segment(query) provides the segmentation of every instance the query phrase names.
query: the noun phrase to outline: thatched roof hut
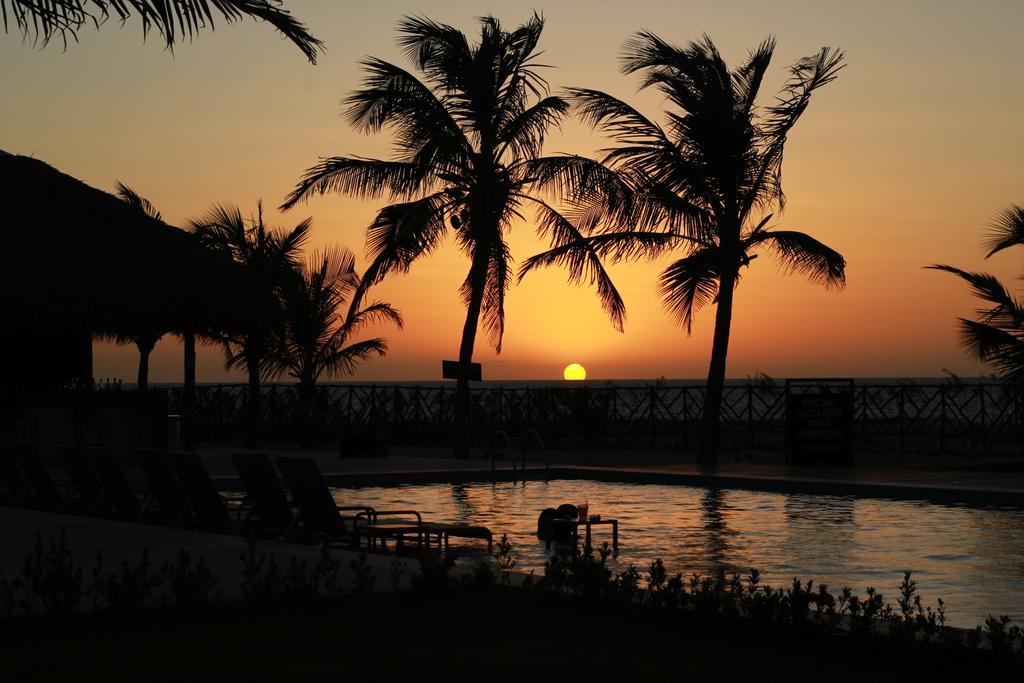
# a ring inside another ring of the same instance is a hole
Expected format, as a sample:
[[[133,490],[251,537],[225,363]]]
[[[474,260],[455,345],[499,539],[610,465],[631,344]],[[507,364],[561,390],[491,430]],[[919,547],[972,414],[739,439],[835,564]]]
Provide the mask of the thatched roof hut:
[[[8,367],[15,367],[22,380],[54,385],[92,372],[85,366],[83,345],[95,335],[130,336],[140,329],[194,330],[242,328],[249,317],[267,314],[273,304],[239,266],[204,247],[191,234],[149,217],[110,194],[94,188],[34,158],[0,152],[0,273],[0,295],[9,332],[0,342],[0,351]]]

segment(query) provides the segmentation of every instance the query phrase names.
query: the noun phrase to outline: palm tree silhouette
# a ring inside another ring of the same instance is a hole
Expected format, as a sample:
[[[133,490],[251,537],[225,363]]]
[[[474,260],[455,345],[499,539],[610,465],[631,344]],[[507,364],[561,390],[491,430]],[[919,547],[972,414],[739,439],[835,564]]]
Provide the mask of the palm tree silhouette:
[[[965,271],[951,266],[935,264],[927,267],[952,273],[970,284],[973,293],[987,305],[977,311],[978,320],[959,318],[961,342],[965,349],[980,359],[993,365],[999,377],[1008,383],[1024,387],[1024,305],[995,276],[985,273]],[[993,225],[985,245],[989,248],[986,258],[1010,247],[1024,245],[1024,206],[1012,205],[1001,214]]]
[[[206,247],[228,256],[247,270],[262,289],[278,301],[298,262],[298,254],[309,235],[312,220],[308,218],[289,231],[268,227],[264,222],[261,202],[256,217],[245,219],[237,207],[216,205],[204,216],[189,222],[192,230]],[[283,314],[279,305],[277,310],[261,316],[252,316],[242,331],[237,333],[211,332],[224,349],[226,358],[225,368],[240,369],[247,373],[248,381],[245,422],[245,441],[249,446],[257,439],[261,380],[273,377],[278,370],[272,351],[275,338],[281,334]]]
[[[614,260],[653,256],[680,249],[684,255],[664,269],[658,287],[668,310],[690,331],[695,311],[710,303],[718,304],[698,452],[699,462],[716,462],[720,443],[719,424],[735,288],[742,272],[764,247],[774,252],[784,269],[803,273],[815,282],[838,287],[845,285],[845,261],[841,255],[805,233],[770,229],[773,213],[783,210],[782,159],[788,134],[806,108],[814,91],[834,80],[843,63],[843,53],[827,48],[797,62],[774,104],[760,109],[755,103],[775,46],[774,39],[765,40],[739,68],[730,71],[709,36],[680,49],[647,32],[641,32],[625,44],[622,72],[643,74],[642,89],[655,88],[669,100],[665,126],[659,125],[623,101],[597,90],[573,88],[569,97],[581,118],[619,143],[597,162],[580,156],[564,156],[560,165],[548,164],[540,181],[571,190],[577,234],[556,235],[554,248],[528,259],[519,277],[535,267],[554,264],[568,265],[571,279],[578,280],[584,263],[605,256]]]
[[[352,342],[353,337],[363,326],[376,322],[389,321],[401,328],[403,323],[400,313],[387,303],[374,302],[354,310],[343,311],[350,297],[359,286],[361,279],[355,269],[355,258],[350,250],[334,247],[320,253],[314,252],[285,283],[281,290],[284,312],[284,323],[275,348],[272,373],[286,373],[297,380],[300,400],[301,430],[303,444],[308,445],[310,437],[308,428],[316,383],[321,377],[353,373],[359,364],[374,355],[383,356],[387,350],[387,341],[381,337]]]
[[[146,391],[148,387],[149,361],[150,355],[156,344],[169,330],[157,320],[137,318],[135,328],[130,334],[114,335],[114,341],[120,344],[134,343],[138,349],[140,357],[137,375],[137,383],[136,388],[141,391]],[[147,216],[162,222],[162,215],[150,201],[125,184],[117,182],[117,196],[123,201]],[[139,312],[145,318],[144,314]]]
[[[60,38],[66,48],[69,39],[77,41],[79,31],[86,25],[97,27],[113,17],[123,24],[135,14],[140,18],[144,37],[154,30],[164,39],[167,48],[171,49],[183,38],[192,38],[204,28],[214,29],[214,14],[219,15],[228,25],[248,17],[267,22],[298,47],[311,63],[316,63],[317,56],[324,49],[321,41],[311,35],[303,24],[273,0],[0,0],[0,8],[5,32],[9,32],[12,23],[23,39],[45,47],[53,38]]]
[[[482,17],[479,41],[472,43],[459,29],[419,17],[405,17],[399,24],[399,42],[422,77],[374,57],[364,60],[365,84],[345,100],[347,121],[357,129],[369,133],[388,128],[395,132],[397,153],[393,160],[340,157],[325,158],[307,171],[281,208],[289,208],[313,194],[339,192],[362,198],[386,197],[395,202],[381,209],[368,229],[367,242],[371,262],[352,300],[357,304],[364,290],[390,273],[406,273],[416,259],[435,250],[450,226],[472,265],[460,291],[467,308],[459,352],[460,363],[471,363],[481,316],[493,346],[500,354],[505,321],[504,304],[513,269],[505,234],[526,205],[534,208],[541,231],[556,230],[570,222],[531,191],[545,159],[540,156],[547,129],[560,123],[569,106],[562,98],[550,95],[547,83],[539,74],[537,46],[545,21],[536,13],[525,24],[507,32],[495,17]],[[468,457],[469,384],[465,377],[457,382],[455,409],[456,457]]]

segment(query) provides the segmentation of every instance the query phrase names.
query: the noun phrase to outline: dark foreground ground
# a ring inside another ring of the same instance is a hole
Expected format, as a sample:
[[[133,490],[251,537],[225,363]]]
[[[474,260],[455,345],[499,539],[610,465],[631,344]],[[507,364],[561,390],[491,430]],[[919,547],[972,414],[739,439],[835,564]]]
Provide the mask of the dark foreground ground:
[[[733,626],[727,628],[666,618],[647,611],[592,607],[550,595],[521,591],[480,594],[462,589],[453,593],[391,593],[304,605],[222,606],[199,613],[157,610],[129,616],[85,615],[61,622],[11,621],[0,624],[0,679],[7,681],[392,681],[704,680],[801,681],[954,680],[1017,680],[1013,671],[990,672],[974,663],[921,653],[895,653],[882,644]]]

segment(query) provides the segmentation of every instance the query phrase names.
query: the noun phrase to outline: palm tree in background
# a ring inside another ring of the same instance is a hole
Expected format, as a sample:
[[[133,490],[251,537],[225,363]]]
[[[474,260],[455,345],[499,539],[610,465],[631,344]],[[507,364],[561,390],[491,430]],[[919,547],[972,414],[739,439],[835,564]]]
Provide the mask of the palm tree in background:
[[[349,156],[325,158],[307,171],[281,208],[288,209],[311,195],[338,192],[361,198],[387,197],[394,202],[381,209],[367,231],[367,245],[371,262],[351,301],[356,307],[365,289],[390,274],[407,272],[416,259],[435,250],[451,226],[460,247],[470,259],[469,272],[460,290],[467,309],[458,356],[463,365],[472,362],[480,318],[495,349],[500,354],[505,321],[504,300],[513,276],[513,263],[506,240],[508,230],[524,209],[533,210],[541,232],[571,228],[570,223],[548,204],[530,193],[545,160],[541,155],[545,134],[562,120],[569,106],[562,98],[550,95],[547,83],[539,74],[537,45],[545,22],[536,13],[525,24],[507,32],[494,16],[480,19],[480,37],[474,44],[461,30],[420,17],[406,17],[399,24],[399,43],[421,76],[374,57],[361,62],[366,73],[363,86],[345,99],[347,121],[361,132],[376,133],[387,127],[395,133],[397,153],[390,161]],[[456,457],[468,457],[469,383],[464,376],[457,381],[455,409]]]
[[[269,227],[264,223],[261,203],[256,216],[249,219],[244,218],[238,208],[218,205],[213,207],[206,216],[190,221],[191,229],[205,246],[228,256],[248,271],[262,289],[278,302],[298,264],[298,255],[309,234],[311,223],[310,217],[288,231]],[[226,357],[225,368],[245,371],[248,378],[245,439],[249,445],[257,438],[261,381],[273,377],[278,370],[273,353],[275,339],[281,335],[283,312],[279,306],[270,315],[251,317],[245,329],[237,333],[218,333],[215,339],[223,345]]]
[[[281,291],[284,313],[284,321],[272,361],[277,373],[286,373],[297,380],[300,401],[301,433],[304,446],[310,442],[309,428],[316,383],[323,376],[351,375],[360,363],[375,355],[384,356],[387,350],[387,341],[381,337],[352,341],[357,332],[366,325],[378,322],[391,322],[401,329],[403,321],[398,311],[385,302],[373,302],[354,310],[344,310],[351,296],[359,286],[361,279],[355,269],[355,258],[351,251],[332,247],[321,253],[314,252],[286,282]]]
[[[321,41],[311,35],[305,26],[282,7],[279,0],[0,0],[0,6],[5,32],[9,32],[12,25],[21,34],[23,39],[45,47],[53,38],[59,38],[66,48],[69,39],[77,41],[79,33],[84,26],[98,27],[113,18],[124,24],[135,15],[141,20],[144,38],[152,31],[160,35],[168,49],[172,49],[183,38],[192,38],[205,28],[215,28],[214,14],[230,24],[248,17],[267,22],[298,47],[311,63],[316,63],[317,56],[324,49]]]
[[[932,265],[928,268],[954,273],[969,284],[974,295],[985,302],[985,307],[977,311],[977,320],[959,318],[961,342],[965,349],[981,360],[994,365],[998,377],[1010,384],[1024,387],[1024,305],[994,275],[967,271],[947,265]],[[988,248],[986,259],[1007,248],[1024,245],[1024,206],[1012,205],[997,218],[985,243]]]
[[[139,319],[137,327],[131,334],[119,335],[115,336],[114,341],[120,344],[134,343],[138,349],[140,357],[137,375],[137,389],[145,392],[148,388],[149,358],[157,342],[169,331],[166,327],[155,320],[144,321]],[[123,201],[145,215],[158,221],[162,221],[162,215],[150,201],[125,184],[117,182],[117,196]]]
[[[581,157],[565,157],[559,166],[548,163],[541,181],[570,191],[578,235],[567,233],[558,245],[526,262],[520,277],[533,267],[555,264],[568,265],[571,278],[579,279],[583,265],[597,256],[618,259],[656,256],[675,250],[683,253],[661,273],[658,287],[668,310],[690,331],[696,310],[715,302],[716,319],[699,444],[699,462],[716,462],[720,443],[719,424],[735,288],[742,272],[763,248],[773,251],[785,269],[806,274],[812,281],[839,288],[845,284],[845,261],[841,255],[803,232],[771,229],[772,215],[783,210],[782,161],[787,136],[807,107],[814,91],[834,80],[843,63],[843,53],[827,48],[794,64],[775,104],[758,108],[756,100],[775,47],[774,39],[765,40],[739,68],[730,71],[709,36],[680,49],[647,32],[641,32],[625,44],[622,72],[643,74],[642,89],[655,88],[669,103],[663,127],[623,101],[597,90],[570,89],[570,99],[581,118],[617,142],[598,162]]]

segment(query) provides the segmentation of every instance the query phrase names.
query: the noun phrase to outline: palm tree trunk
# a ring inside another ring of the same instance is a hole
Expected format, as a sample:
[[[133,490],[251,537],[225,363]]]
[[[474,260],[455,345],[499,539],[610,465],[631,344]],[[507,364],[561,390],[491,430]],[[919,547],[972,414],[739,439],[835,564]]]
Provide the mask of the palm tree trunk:
[[[184,351],[183,373],[184,377],[184,419],[182,424],[183,436],[183,447],[186,452],[195,452],[195,394],[196,372],[196,353],[195,336],[192,331],[187,330],[183,333]]]
[[[313,435],[314,421],[312,413],[314,393],[315,391],[315,379],[308,378],[304,378],[299,380],[298,390],[300,406],[299,407],[299,436],[301,448],[310,448],[313,444]]]
[[[248,448],[254,447],[258,439],[259,427],[260,380],[259,361],[254,355],[248,354],[246,364],[248,373],[247,394],[243,445]]]
[[[460,346],[459,359],[460,364],[464,365],[472,362],[486,278],[487,251],[478,245],[476,250],[471,268],[471,294]],[[470,394],[469,381],[465,374],[461,374],[457,380],[454,411],[454,452],[456,459],[469,459],[470,415]]]
[[[720,418],[731,324],[735,278],[732,273],[723,272],[720,283],[716,313],[716,320],[702,418],[702,422],[699,436],[697,462],[704,464],[714,464],[718,462],[720,446]]]
[[[149,363],[150,355],[155,345],[144,341],[136,340],[136,344],[140,355],[138,369],[136,387],[138,391],[145,392],[148,388],[148,381]]]

